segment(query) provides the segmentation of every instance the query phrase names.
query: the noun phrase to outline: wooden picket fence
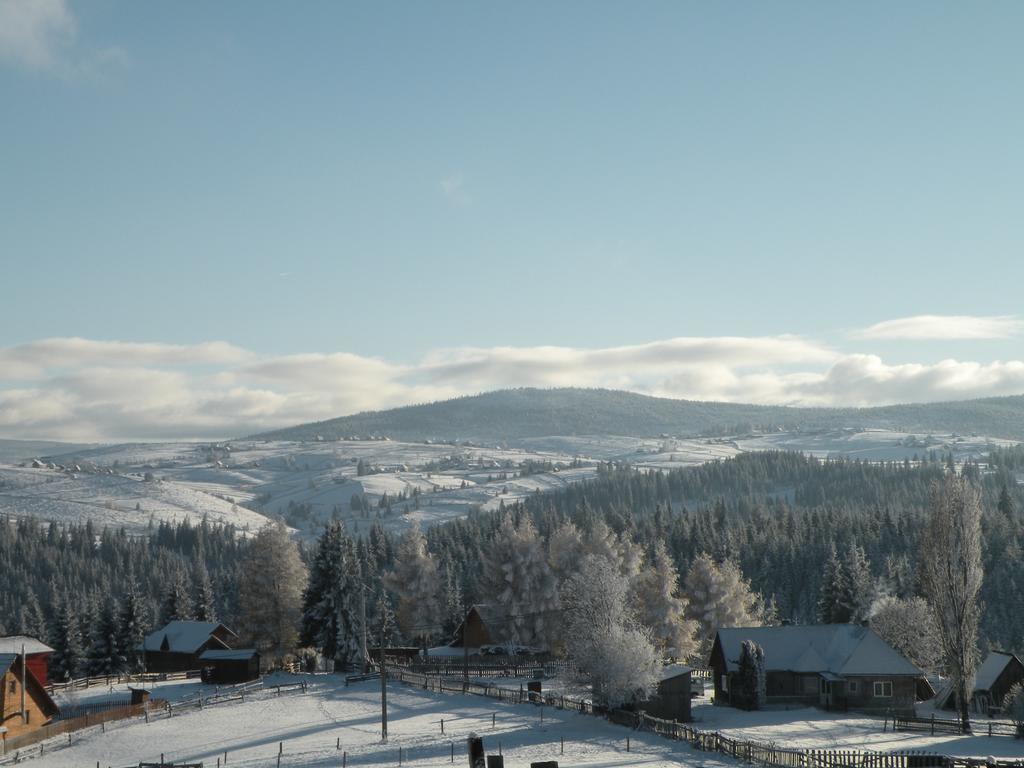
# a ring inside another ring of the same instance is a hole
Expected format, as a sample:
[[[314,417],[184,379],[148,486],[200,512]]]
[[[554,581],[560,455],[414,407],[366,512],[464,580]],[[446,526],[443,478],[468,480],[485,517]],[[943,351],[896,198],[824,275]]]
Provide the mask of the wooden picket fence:
[[[696,750],[716,753],[770,768],[979,768],[983,766],[1003,768],[1024,768],[1024,759],[987,761],[952,757],[920,751],[880,752],[864,750],[803,749],[786,748],[770,743],[734,739],[715,731],[705,731],[687,724],[655,718],[645,713],[606,709],[589,701],[547,693],[539,696],[530,692],[476,682],[447,680],[440,676],[423,674],[400,668],[388,668],[388,676],[407,684],[429,691],[478,695],[511,703],[533,702],[558,709],[606,717],[614,722],[639,730],[652,732],[669,739],[685,742]]]

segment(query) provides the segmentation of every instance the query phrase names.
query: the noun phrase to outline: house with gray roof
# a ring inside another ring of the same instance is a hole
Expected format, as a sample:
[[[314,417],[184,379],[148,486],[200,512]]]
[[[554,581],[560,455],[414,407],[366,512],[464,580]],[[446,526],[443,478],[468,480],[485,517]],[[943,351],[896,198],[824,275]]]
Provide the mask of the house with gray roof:
[[[1024,663],[1016,654],[992,650],[977,670],[974,689],[971,701],[971,708],[978,713],[987,714],[1000,709],[1003,701],[1011,686],[1017,683],[1024,683]],[[939,690],[936,699],[936,707],[951,710],[956,708],[956,694],[953,686],[949,682]]]
[[[750,639],[763,649],[765,660],[767,704],[800,704],[844,711],[851,710],[873,713],[913,714],[917,681],[923,677],[922,672],[868,627],[849,624],[736,628],[720,628],[716,635],[709,662],[715,674],[715,704],[731,704],[730,693],[737,685],[741,644]]]
[[[201,669],[200,656],[208,650],[227,650],[239,639],[232,630],[219,622],[207,622],[175,620],[147,635],[140,648],[144,653],[146,672],[175,672]]]

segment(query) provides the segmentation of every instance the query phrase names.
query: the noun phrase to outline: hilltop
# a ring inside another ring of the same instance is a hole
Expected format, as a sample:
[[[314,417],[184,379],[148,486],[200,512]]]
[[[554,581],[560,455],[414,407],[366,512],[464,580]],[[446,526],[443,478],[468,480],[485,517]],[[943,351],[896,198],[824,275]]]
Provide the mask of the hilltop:
[[[465,440],[489,442],[555,435],[618,435],[625,436],[738,434],[755,430],[810,431],[841,428],[880,429],[920,433],[937,432],[986,435],[1017,440],[1024,439],[1024,395],[963,401],[862,408],[810,408],[693,401],[653,397],[629,392],[599,389],[540,389],[523,388],[497,391],[438,402],[363,413],[257,434],[256,439],[307,441],[369,435],[385,436],[400,440]]]

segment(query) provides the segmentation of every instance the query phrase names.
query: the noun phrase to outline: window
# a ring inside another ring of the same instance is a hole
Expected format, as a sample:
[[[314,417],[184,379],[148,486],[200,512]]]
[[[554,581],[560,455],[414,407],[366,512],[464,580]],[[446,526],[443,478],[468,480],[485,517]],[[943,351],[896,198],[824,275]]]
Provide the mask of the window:
[[[17,689],[17,684],[15,679],[11,679],[9,683],[9,694],[15,694]]]
[[[859,685],[857,681],[848,681],[848,692],[851,694],[857,694],[859,689]]]
[[[728,692],[729,688],[728,687],[728,675],[724,673],[721,677],[721,690],[724,692]]]
[[[873,685],[873,689],[874,697],[892,698],[892,681],[876,681]]]

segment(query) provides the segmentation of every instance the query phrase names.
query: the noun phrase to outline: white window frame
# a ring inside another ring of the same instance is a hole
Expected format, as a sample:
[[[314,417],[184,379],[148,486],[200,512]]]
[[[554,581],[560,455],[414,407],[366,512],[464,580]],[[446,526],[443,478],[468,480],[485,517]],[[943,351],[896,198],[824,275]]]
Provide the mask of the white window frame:
[[[892,698],[892,690],[893,688],[892,681],[874,681],[873,686],[873,695],[877,698]]]

